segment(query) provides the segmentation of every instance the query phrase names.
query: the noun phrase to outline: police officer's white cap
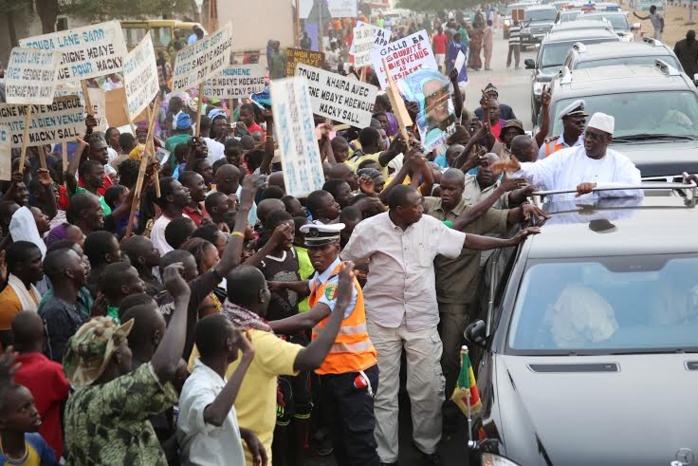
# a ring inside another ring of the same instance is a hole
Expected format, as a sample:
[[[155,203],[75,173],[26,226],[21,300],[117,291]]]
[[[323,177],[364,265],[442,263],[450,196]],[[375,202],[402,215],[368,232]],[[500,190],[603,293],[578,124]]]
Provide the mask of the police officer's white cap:
[[[587,117],[588,115],[585,111],[585,100],[579,99],[573,102],[566,107],[562,109],[559,114],[559,118],[563,119],[566,117]]]
[[[345,224],[341,223],[331,224],[323,224],[319,222],[314,222],[300,227],[299,231],[306,235],[305,240],[305,246],[320,246],[340,240],[340,232],[345,228]]]

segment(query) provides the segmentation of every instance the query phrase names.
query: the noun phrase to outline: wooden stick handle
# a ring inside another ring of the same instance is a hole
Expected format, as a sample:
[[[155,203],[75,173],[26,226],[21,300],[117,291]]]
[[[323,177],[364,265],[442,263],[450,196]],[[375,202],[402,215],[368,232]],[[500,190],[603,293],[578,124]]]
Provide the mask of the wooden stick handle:
[[[88,90],[87,82],[84,80],[81,81],[81,86],[86,109],[86,113],[91,116],[94,116],[94,109],[92,105]]]
[[[63,141],[61,144],[62,154],[62,172],[64,175],[67,170],[68,166],[68,156],[67,152],[68,150],[67,145],[67,141]],[[66,184],[64,180],[64,182],[64,187]]]
[[[29,134],[29,128],[31,121],[32,111],[33,107],[29,104],[26,108],[26,112],[24,121],[24,125],[23,136],[19,167],[19,171],[24,174],[24,166],[26,158],[26,154],[28,142]]]
[[[197,110],[196,123],[195,121],[196,127],[195,136],[198,137],[200,136],[200,124],[203,102],[204,84],[203,82],[199,85],[198,94],[198,101]]]

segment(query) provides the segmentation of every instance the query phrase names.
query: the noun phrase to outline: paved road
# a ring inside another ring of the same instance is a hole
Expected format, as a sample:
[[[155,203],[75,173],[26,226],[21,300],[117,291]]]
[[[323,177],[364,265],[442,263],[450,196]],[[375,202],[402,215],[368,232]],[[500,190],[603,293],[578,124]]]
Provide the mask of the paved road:
[[[511,68],[506,69],[506,61],[508,49],[508,42],[502,38],[502,32],[499,28],[494,35],[494,47],[492,56],[491,71],[478,71],[468,70],[469,81],[466,92],[466,105],[471,111],[478,107],[482,89],[490,82],[498,88],[501,103],[509,104],[513,109],[518,119],[523,122],[525,129],[531,130],[530,89],[531,71],[524,69],[523,63],[525,58],[536,58],[537,48],[530,48],[526,51],[521,53],[520,69],[515,70],[513,64]]]

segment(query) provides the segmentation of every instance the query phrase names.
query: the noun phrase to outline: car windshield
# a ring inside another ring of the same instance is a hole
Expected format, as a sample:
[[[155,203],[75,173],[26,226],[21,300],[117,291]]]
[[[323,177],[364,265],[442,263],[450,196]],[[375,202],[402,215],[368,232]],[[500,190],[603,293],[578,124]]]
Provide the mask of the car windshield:
[[[548,9],[525,10],[525,21],[554,21],[557,15],[557,11],[555,8]]]
[[[529,261],[519,292],[509,330],[508,347],[517,354],[606,352],[613,353],[655,351],[698,351],[698,255],[683,255],[679,256],[665,255],[623,256],[588,258],[581,260]]]
[[[572,11],[568,12],[564,12],[561,14],[560,21],[561,23],[573,21],[577,19],[580,16],[581,12],[579,11]]]
[[[579,62],[575,67],[575,69],[584,69],[593,68],[601,66],[618,65],[641,65],[654,67],[657,59],[662,60],[678,70],[683,70],[677,59],[672,55],[645,55],[647,56],[623,57],[617,57],[600,60],[592,60]]]
[[[693,91],[657,91],[610,94],[583,97],[586,107],[586,112],[590,115],[596,112],[601,112],[612,115],[615,119],[614,139],[641,134],[654,135],[665,135],[681,137],[694,137],[698,129],[698,101]],[[551,115],[555,115],[573,101],[581,97],[575,97],[568,99],[562,99],[555,103]],[[562,134],[562,121],[556,118],[550,134]]]
[[[609,21],[615,31],[625,32],[629,31],[630,27],[626,16],[622,14],[605,15],[599,14],[589,14],[581,16],[582,19],[597,20],[605,19]]]
[[[616,41],[618,39],[609,37],[610,38],[587,40],[572,40],[568,42],[552,43],[548,43],[543,45],[541,50],[540,67],[545,68],[553,67],[558,69],[562,66],[569,51],[574,43],[579,42],[586,44],[592,44],[612,41]],[[552,72],[558,71],[557,70],[547,70],[545,71]]]

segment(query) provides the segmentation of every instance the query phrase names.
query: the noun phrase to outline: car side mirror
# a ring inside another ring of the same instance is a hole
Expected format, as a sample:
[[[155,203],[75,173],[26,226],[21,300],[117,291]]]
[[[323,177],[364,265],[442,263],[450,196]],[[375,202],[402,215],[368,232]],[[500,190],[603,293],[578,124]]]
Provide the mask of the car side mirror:
[[[637,23],[632,23],[631,27],[631,31],[636,31],[640,29],[641,27],[641,23],[639,22],[635,22]]]
[[[535,69],[536,65],[535,60],[529,58],[524,60],[525,69]]]
[[[468,325],[464,333],[465,340],[469,343],[480,347],[485,348],[487,341],[486,330],[486,326],[484,320],[478,320]]]

